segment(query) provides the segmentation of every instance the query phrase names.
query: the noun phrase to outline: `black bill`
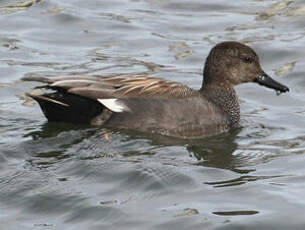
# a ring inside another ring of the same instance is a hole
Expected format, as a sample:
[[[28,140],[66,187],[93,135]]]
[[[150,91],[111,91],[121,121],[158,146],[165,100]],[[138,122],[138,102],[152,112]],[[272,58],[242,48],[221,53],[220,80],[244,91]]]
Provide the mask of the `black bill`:
[[[254,80],[259,84],[265,86],[269,88],[275,89],[277,92],[281,93],[288,92],[289,90],[289,88],[284,85],[283,85],[278,82],[274,80],[264,72],[263,72]]]

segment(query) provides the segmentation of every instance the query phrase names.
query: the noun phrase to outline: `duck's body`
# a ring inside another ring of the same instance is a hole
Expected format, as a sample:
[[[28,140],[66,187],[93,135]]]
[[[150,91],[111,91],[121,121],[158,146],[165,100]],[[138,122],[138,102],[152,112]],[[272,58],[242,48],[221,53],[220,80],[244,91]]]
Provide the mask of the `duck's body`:
[[[251,48],[236,42],[223,42],[213,48],[207,59],[204,72],[204,81],[200,90],[194,90],[184,84],[146,76],[68,76],[49,78],[27,78],[23,80],[39,81],[47,84],[42,87],[55,90],[51,93],[42,95],[29,95],[38,101],[45,115],[49,121],[60,121],[78,123],[88,123],[100,125],[110,128],[129,129],[185,138],[195,138],[211,136],[221,133],[238,126],[240,115],[238,99],[233,86],[243,82],[257,82],[282,92],[288,91],[288,88],[274,81],[261,70],[257,56]]]

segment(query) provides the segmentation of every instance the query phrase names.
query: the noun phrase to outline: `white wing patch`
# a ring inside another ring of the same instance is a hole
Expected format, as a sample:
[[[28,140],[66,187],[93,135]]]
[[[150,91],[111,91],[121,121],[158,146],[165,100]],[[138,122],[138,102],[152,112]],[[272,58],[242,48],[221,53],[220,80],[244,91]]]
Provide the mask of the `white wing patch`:
[[[131,110],[125,105],[121,102],[118,101],[118,99],[96,99],[107,108],[113,112],[118,112],[118,113],[122,112],[129,111]]]

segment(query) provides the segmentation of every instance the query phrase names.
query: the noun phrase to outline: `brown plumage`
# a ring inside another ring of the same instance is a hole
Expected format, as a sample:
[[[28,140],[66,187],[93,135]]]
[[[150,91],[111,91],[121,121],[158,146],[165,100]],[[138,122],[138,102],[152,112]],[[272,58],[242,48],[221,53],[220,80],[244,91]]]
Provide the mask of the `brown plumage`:
[[[288,88],[273,80],[261,70],[258,55],[249,47],[237,42],[223,42],[215,46],[210,53],[205,64],[203,85],[200,90],[194,90],[181,83],[166,80],[142,75],[96,76],[87,76],[81,75],[53,77],[49,78],[43,77],[23,78],[23,80],[45,83],[42,87],[53,90],[53,92],[40,95],[27,94],[38,101],[46,117],[51,121],[59,121],[79,123],[92,123],[111,128],[126,129],[131,129],[185,138],[204,137],[221,133],[238,126],[240,114],[238,99],[233,87],[239,83],[255,82],[281,92],[287,92]]]
[[[159,78],[151,77],[144,75],[137,75],[101,76],[89,76],[77,75],[73,76],[60,76],[51,78],[37,77],[26,77],[22,79],[25,81],[35,81],[48,84],[38,88],[48,88],[62,91],[63,90],[68,93],[91,98],[91,99],[104,98],[127,98],[141,96],[139,97],[162,98],[182,98],[196,94],[198,92],[181,83],[174,82]]]

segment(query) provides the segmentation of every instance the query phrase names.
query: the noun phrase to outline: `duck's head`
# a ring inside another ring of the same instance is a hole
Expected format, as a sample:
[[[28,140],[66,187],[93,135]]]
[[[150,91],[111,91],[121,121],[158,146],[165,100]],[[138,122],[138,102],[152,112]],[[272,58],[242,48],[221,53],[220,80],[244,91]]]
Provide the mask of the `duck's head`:
[[[274,89],[280,93],[289,91],[289,88],[285,86],[274,80],[263,71],[260,65],[259,58],[253,49],[245,45],[238,42],[228,41],[217,44],[210,52],[206,60],[204,71],[204,79],[203,86],[213,85],[217,85],[223,87],[233,87],[238,84],[250,82],[255,82],[261,85]]]

